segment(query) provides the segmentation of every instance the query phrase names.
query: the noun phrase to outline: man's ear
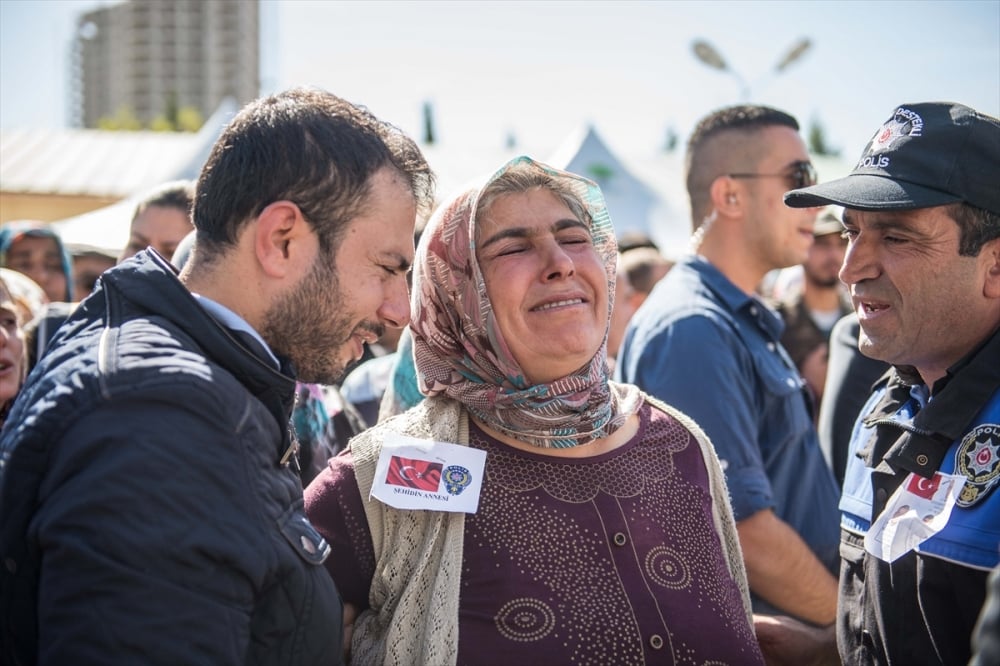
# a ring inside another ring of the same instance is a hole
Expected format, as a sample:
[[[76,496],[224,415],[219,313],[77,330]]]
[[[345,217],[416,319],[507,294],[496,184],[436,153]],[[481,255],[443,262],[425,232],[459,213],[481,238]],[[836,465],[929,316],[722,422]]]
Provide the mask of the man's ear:
[[[742,209],[743,192],[734,179],[724,176],[720,176],[713,181],[709,191],[713,207],[720,214],[729,217],[737,216]]]
[[[309,246],[307,242],[310,238],[312,231],[297,205],[287,200],[270,203],[257,217],[254,239],[254,248],[257,259],[264,273],[272,277],[283,278],[291,271],[311,263],[303,261],[303,254]]]
[[[984,294],[987,298],[1000,299],[1000,238],[994,238],[983,245],[980,252],[980,257],[985,263],[985,269]]]

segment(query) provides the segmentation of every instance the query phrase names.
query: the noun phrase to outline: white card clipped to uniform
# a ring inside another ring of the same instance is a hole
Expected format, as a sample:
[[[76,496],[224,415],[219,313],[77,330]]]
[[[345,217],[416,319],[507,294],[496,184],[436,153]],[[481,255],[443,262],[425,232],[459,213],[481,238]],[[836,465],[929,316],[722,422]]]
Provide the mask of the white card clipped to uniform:
[[[914,549],[921,543],[943,529],[949,520],[953,508],[965,481],[965,476],[943,474],[937,471],[932,478],[926,478],[911,472],[893,494],[885,508],[872,525],[865,537],[865,549],[879,559],[890,563]]]
[[[371,495],[388,505],[400,509],[476,513],[484,475],[486,452],[466,446],[420,439],[394,433],[386,436],[377,464]]]

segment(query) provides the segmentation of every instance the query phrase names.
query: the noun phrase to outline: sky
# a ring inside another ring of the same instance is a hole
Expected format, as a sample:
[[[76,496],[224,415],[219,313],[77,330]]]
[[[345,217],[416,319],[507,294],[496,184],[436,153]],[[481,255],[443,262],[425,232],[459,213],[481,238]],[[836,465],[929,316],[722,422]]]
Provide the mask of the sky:
[[[699,118],[715,108],[742,101],[768,104],[790,112],[806,127],[817,121],[824,127],[828,143],[853,159],[897,104],[942,99],[959,102],[1000,117],[1000,0],[781,2],[740,1],[578,2],[474,2],[261,0],[261,87],[264,94],[296,85],[315,85],[370,108],[375,114],[419,137],[423,103],[431,102],[440,145],[470,150],[502,146],[511,134],[525,150],[548,155],[575,127],[592,123],[612,148],[635,153],[660,150],[671,131],[683,142]],[[93,0],[0,0],[0,129],[67,126],[69,117],[69,56],[76,15],[107,3]],[[712,70],[695,58],[691,45],[697,39],[709,41],[730,65],[727,71]],[[812,46],[784,72],[775,75],[774,65],[804,37]]]

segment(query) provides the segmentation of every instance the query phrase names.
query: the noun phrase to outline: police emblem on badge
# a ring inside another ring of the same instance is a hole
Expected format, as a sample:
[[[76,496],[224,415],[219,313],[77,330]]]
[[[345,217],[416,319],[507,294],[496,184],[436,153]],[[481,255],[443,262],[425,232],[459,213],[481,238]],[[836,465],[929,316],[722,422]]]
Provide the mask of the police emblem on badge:
[[[471,473],[464,467],[456,465],[446,467],[443,471],[442,478],[446,491],[450,494],[456,496],[460,494],[470,485],[472,478]]]
[[[963,439],[956,455],[956,471],[966,476],[966,481],[957,501],[958,506],[969,507],[985,498],[1000,480],[1000,424],[982,424],[970,431]]]
[[[876,135],[873,142],[883,150],[889,150],[894,143],[905,137],[922,136],[923,119],[916,113],[901,106],[885,124]]]
[[[856,168],[866,168],[885,169],[890,165],[890,156],[882,153],[889,153],[901,140],[922,136],[924,122],[920,115],[903,107],[899,107],[890,119],[885,122],[872,138]]]

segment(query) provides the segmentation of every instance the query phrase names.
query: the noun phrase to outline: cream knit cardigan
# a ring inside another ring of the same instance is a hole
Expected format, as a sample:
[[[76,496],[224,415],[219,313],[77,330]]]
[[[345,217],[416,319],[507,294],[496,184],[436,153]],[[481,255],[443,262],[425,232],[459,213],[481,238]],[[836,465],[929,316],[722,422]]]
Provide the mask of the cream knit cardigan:
[[[351,440],[356,475],[374,547],[375,569],[369,595],[370,608],[360,614],[355,623],[352,641],[352,664],[364,664],[451,666],[456,663],[458,640],[458,611],[465,514],[430,511],[405,511],[392,508],[369,496],[382,443],[387,433],[401,433],[413,437],[469,445],[468,414],[461,404],[446,397],[429,398],[403,414],[383,422]],[[644,400],[678,420],[694,434],[700,446],[709,477],[714,522],[729,569],[740,590],[748,619],[752,623],[746,574],[722,471],[712,445],[702,430],[689,417],[645,394]]]

